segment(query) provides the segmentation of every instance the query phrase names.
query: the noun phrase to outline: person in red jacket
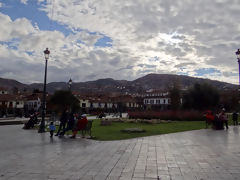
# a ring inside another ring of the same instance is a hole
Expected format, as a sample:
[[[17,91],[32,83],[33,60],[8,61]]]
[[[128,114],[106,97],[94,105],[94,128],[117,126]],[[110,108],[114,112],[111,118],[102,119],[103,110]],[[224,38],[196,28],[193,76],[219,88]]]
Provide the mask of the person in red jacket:
[[[76,138],[76,135],[78,131],[82,131],[82,137],[84,137],[83,131],[86,127],[88,122],[87,118],[85,114],[83,114],[79,120],[78,120],[75,128],[74,128],[72,136],[69,138]]]
[[[208,110],[205,116],[206,122],[206,127],[207,129],[209,124],[213,124],[213,122],[215,118],[212,111],[209,110],[209,112]]]

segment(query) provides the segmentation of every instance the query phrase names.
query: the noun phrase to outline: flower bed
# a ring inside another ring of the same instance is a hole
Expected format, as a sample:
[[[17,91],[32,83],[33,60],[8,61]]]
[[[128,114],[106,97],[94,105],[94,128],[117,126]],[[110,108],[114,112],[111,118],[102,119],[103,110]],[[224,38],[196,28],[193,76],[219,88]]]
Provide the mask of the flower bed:
[[[196,111],[160,111],[146,111],[142,112],[128,112],[128,115],[130,119],[155,119],[180,121],[199,121],[203,120],[203,116],[202,112]]]

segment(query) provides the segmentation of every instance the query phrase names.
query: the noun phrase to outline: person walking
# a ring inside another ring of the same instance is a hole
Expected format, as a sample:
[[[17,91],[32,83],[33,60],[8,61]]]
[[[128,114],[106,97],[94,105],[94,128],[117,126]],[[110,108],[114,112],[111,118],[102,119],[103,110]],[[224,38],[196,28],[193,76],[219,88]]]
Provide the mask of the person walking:
[[[53,136],[53,134],[56,129],[55,125],[54,125],[53,121],[52,121],[49,126],[50,134],[51,139]]]
[[[56,136],[60,135],[61,130],[64,130],[66,125],[66,123],[68,119],[68,110],[64,110],[62,114],[60,119],[60,123],[59,128],[56,134],[54,135]]]
[[[222,124],[225,124],[227,130],[228,128],[228,119],[225,113],[225,109],[223,108],[219,116],[220,120],[224,123]]]
[[[235,125],[233,126],[238,125],[238,113],[235,111],[232,115],[233,125]]]

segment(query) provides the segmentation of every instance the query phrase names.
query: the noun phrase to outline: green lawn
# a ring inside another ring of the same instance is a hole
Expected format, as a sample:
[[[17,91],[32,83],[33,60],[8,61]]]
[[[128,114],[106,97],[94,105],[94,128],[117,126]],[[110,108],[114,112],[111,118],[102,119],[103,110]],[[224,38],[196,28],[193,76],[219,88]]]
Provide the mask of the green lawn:
[[[100,126],[100,120],[94,120],[93,123],[92,132],[92,136],[95,136],[97,140],[115,140],[128,139],[138,137],[149,136],[163,134],[178,132],[193,130],[196,130],[205,128],[205,122],[201,121],[178,121],[167,123],[155,124],[135,123],[129,123],[113,122],[112,125],[108,126]],[[126,128],[141,128],[145,130],[147,132],[141,133],[125,133],[121,132],[121,130]]]
[[[108,126],[101,126],[100,124],[100,120],[98,119],[94,119],[96,120],[93,120],[92,132],[92,136],[96,137],[97,140],[117,140],[128,139],[138,137],[157,135],[171,133],[187,131],[193,130],[204,129],[206,125],[205,126],[205,121],[173,121],[169,123],[153,124],[141,123],[113,122],[112,125]],[[127,128],[141,128],[145,130],[147,132],[141,133],[125,133],[120,131]],[[232,125],[232,121],[230,117],[229,120],[229,125]],[[72,133],[73,132],[69,131],[65,134],[71,135]],[[210,124],[208,128],[211,128]]]

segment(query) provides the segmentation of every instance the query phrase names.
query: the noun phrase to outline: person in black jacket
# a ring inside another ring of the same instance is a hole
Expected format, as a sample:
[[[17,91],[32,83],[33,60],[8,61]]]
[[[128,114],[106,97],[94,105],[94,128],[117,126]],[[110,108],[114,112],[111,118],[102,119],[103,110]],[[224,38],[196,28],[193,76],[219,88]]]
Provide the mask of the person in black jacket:
[[[64,128],[62,132],[59,134],[62,136],[64,136],[65,132],[69,130],[72,130],[73,129],[75,124],[75,119],[74,114],[72,111],[69,115],[69,117],[67,123],[67,128]]]
[[[68,110],[64,110],[62,114],[60,119],[60,123],[59,128],[56,134],[54,135],[56,136],[60,135],[61,130],[64,130],[66,125],[66,123],[68,120],[68,115],[69,117]]]
[[[233,125],[235,125],[233,126],[238,125],[238,113],[235,111],[232,115]]]

